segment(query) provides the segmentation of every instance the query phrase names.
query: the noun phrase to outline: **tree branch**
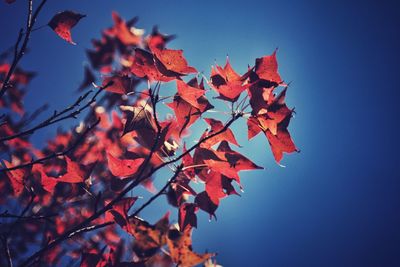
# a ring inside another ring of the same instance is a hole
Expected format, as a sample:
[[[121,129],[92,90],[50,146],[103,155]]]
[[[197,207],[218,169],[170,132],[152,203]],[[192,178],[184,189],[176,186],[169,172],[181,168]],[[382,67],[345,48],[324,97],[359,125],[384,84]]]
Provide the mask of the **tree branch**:
[[[96,101],[96,97],[105,89],[111,84],[108,84],[98,89],[98,90],[87,103],[80,108],[76,109],[82,102],[85,99],[89,96],[92,91],[88,91],[83,95],[79,96],[77,100],[71,105],[67,107],[63,110],[59,112],[55,111],[53,115],[48,118],[37,125],[27,130],[17,133],[13,135],[7,136],[0,139],[0,143],[17,138],[32,134],[37,130],[46,127],[56,123],[70,118],[74,118],[82,112],[89,107]]]
[[[50,159],[66,155],[68,154],[76,148],[84,139],[87,134],[93,129],[97,126],[100,121],[99,117],[92,125],[88,126],[84,132],[79,136],[73,145],[72,145],[67,149],[63,151],[55,153],[52,154],[32,161],[28,163],[25,163],[8,168],[6,168],[0,169],[0,173],[4,173],[5,172],[27,167],[44,162]]]
[[[163,187],[162,189],[161,189],[154,195],[145,203],[138,209],[132,214],[127,217],[131,218],[137,216],[141,211],[149,205],[156,199],[165,192],[169,185],[171,185],[176,179],[182,170],[184,166],[180,165],[175,172],[173,176],[169,180]]]
[[[38,7],[32,16],[33,9],[32,11],[32,0],[28,0],[28,12],[26,29],[24,39],[21,47],[19,50],[18,48],[24,34],[22,28],[20,31],[16,42],[14,48],[14,56],[13,61],[8,72],[0,90],[0,99],[10,87],[9,82],[19,62],[24,55],[30,38],[31,33],[37,17],[42,9],[47,0],[42,0]]]
[[[8,244],[8,240],[7,240],[8,238],[4,236],[1,237],[1,238],[4,251],[5,257],[7,261],[7,265],[8,267],[12,267],[13,265],[11,256]]]
[[[148,156],[147,156],[140,169],[136,179],[123,190],[112,200],[105,206],[101,209],[96,212],[91,216],[76,226],[71,229],[66,231],[61,235],[57,238],[52,240],[44,247],[40,249],[21,263],[20,267],[26,266],[47,251],[60,243],[64,240],[70,238],[70,236],[81,229],[86,227],[90,222],[96,219],[105,212],[113,207],[113,205],[120,201],[125,195],[138,185],[157,171],[167,165],[178,161],[199,146],[204,142],[211,138],[220,134],[224,132],[229,128],[232,123],[242,116],[242,113],[234,113],[229,121],[225,125],[222,129],[212,134],[205,137],[186,151],[176,158],[169,161],[167,161],[152,169],[148,174],[144,175],[145,169],[156,149],[160,138],[161,131],[157,131],[157,136],[155,141]],[[153,116],[154,114],[154,106],[153,109]]]

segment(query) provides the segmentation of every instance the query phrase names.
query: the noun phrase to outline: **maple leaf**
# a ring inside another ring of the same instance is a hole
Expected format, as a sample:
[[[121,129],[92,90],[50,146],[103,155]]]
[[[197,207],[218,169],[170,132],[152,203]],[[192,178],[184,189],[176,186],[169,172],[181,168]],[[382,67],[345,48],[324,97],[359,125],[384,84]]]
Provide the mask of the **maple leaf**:
[[[133,91],[135,87],[139,82],[139,80],[133,78],[126,75],[119,75],[117,74],[112,76],[104,78],[102,86],[103,85],[104,86],[108,84],[110,85],[104,88],[106,89],[104,90],[118,94],[127,94]]]
[[[110,153],[107,153],[107,157],[108,167],[110,171],[113,175],[122,179],[132,175],[136,173],[138,169],[143,162],[144,160],[143,158],[133,159],[124,159],[122,160],[115,157]]]
[[[210,220],[212,217],[216,218],[215,211],[217,210],[219,203],[219,199],[216,204],[211,198],[206,191],[204,191],[196,195],[195,200],[195,204],[202,210],[210,214]]]
[[[115,26],[104,31],[105,34],[116,38],[124,45],[139,45],[141,42],[141,34],[137,34],[133,25],[137,20],[137,18],[135,18],[129,22],[127,23],[119,16],[117,12],[113,11],[112,14],[112,18],[114,22]]]
[[[213,107],[209,102],[204,95],[204,90],[200,89],[197,84],[197,79],[195,83],[192,79],[192,81],[192,85],[190,85],[180,81],[177,81],[177,87],[178,91],[174,97],[173,102],[165,104],[169,107],[174,111],[177,121],[179,128],[179,137],[184,130],[189,128],[193,124],[200,118],[201,114],[213,108]]]
[[[220,95],[221,99],[233,102],[237,100],[240,95],[247,87],[243,84],[243,78],[233,70],[227,57],[227,59],[224,69],[216,64],[216,68],[212,67],[211,74],[211,85],[213,89],[217,91]]]
[[[196,69],[188,65],[187,61],[183,56],[183,50],[164,49],[160,50],[153,47],[152,51],[155,57],[157,69],[166,76],[171,77],[178,77],[192,73],[197,73]]]
[[[126,120],[123,132],[123,136],[124,135],[130,132],[135,131],[142,129],[149,129],[154,130],[155,128],[155,123],[153,119],[151,107],[146,105],[147,106],[136,106],[132,107],[128,106],[120,106],[121,109],[126,112],[127,116],[126,115]]]
[[[174,77],[169,77],[165,75],[159,71],[155,64],[155,59],[152,53],[142,49],[136,48],[134,56],[132,60],[131,68],[130,69],[132,73],[138,77],[146,77],[150,82],[155,81],[160,81],[167,82],[176,78]]]
[[[74,183],[79,183],[84,182],[84,173],[81,169],[78,163],[75,162],[70,159],[69,157],[65,156],[65,158],[67,166],[67,172],[63,175],[57,178],[58,183],[59,182]]]
[[[180,231],[184,231],[185,230],[187,226],[193,227],[197,227],[197,218],[195,213],[197,212],[198,208],[194,203],[182,203],[179,208],[178,218]]]
[[[170,41],[175,38],[175,35],[169,35],[161,34],[159,31],[157,26],[154,26],[150,35],[146,37],[146,43],[147,47],[151,50],[157,49],[161,50],[165,48],[166,44]]]
[[[7,171],[6,173],[11,183],[13,190],[15,196],[18,196],[23,192],[25,183],[24,178],[25,180],[25,171],[22,169],[17,169],[15,170]],[[14,165],[4,159],[3,161],[6,168],[10,168]]]
[[[86,16],[72,11],[64,11],[59,13],[58,13],[54,16],[53,17],[48,24],[48,26],[54,30],[58,36],[70,43],[74,45],[77,45],[72,40],[71,34],[71,30],[82,18]]]
[[[93,45],[95,49],[93,50],[87,50],[86,52],[92,67],[95,69],[99,69],[103,67],[108,66],[113,62],[115,49],[115,45],[113,41],[110,37],[103,35],[102,39],[100,40],[93,40]]]
[[[278,64],[276,58],[276,54],[277,50],[275,50],[272,55],[265,56],[261,58],[257,58],[256,60],[255,69],[255,73],[258,75],[259,79],[265,80],[275,84],[275,86],[283,82],[278,72]]]
[[[223,132],[211,138],[210,138],[201,144],[201,147],[205,147],[208,148],[222,141],[226,141],[237,146],[239,146],[238,142],[237,142],[231,129],[229,128]],[[224,126],[222,122],[218,120],[211,118],[204,118],[204,119],[211,127],[211,129],[203,134],[201,138],[202,139],[210,135],[220,131],[224,128]]]
[[[287,129],[288,126],[292,115],[288,115],[282,122],[278,124],[276,136],[270,130],[268,130],[264,132],[267,137],[268,140],[275,159],[278,163],[282,160],[284,151],[286,153],[291,153],[300,151],[296,148],[296,147]]]
[[[188,227],[182,232],[178,231],[177,229],[173,229],[169,230],[168,235],[167,242],[171,258],[172,258],[173,262],[179,266],[186,267],[190,267],[195,266],[204,262],[215,255],[214,253],[209,253],[199,254],[192,251],[192,238],[191,240],[192,228]]]
[[[82,91],[86,88],[92,85],[96,80],[95,76],[94,75],[88,66],[85,66],[84,77],[83,81],[82,82],[78,88],[78,91]]]
[[[114,221],[123,228],[126,232],[131,233],[132,231],[130,223],[129,224],[128,213],[129,209],[133,206],[137,199],[137,197],[128,197],[123,199],[118,202],[118,203],[114,204],[112,209],[107,211],[106,213],[105,220],[108,221]],[[106,201],[106,205],[108,204]]]
[[[132,229],[131,233],[135,238],[134,248],[133,249],[138,256],[142,258],[146,258],[151,256],[155,254],[160,248],[166,244],[166,235],[168,231],[169,227],[169,211],[157,222],[153,225],[144,220],[137,217],[133,217],[129,219],[131,229]]]
[[[194,107],[200,110],[201,110],[203,105],[201,103],[200,104],[198,99],[204,95],[205,91],[201,89],[194,87],[191,86],[187,84],[183,81],[182,80],[178,80],[176,81],[177,87],[177,94],[184,100]]]

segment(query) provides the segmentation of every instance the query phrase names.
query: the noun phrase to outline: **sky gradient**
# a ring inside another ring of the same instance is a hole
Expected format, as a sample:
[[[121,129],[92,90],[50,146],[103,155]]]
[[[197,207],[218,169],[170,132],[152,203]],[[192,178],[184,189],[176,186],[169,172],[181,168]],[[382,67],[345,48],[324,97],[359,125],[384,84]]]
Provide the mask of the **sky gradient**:
[[[241,174],[245,193],[240,197],[233,196],[223,200],[217,212],[218,221],[209,222],[206,214],[199,216],[199,227],[194,234],[194,246],[196,251],[218,251],[218,262],[224,266],[400,266],[400,202],[399,109],[400,39],[399,30],[400,6],[394,1],[271,1],[77,1],[49,1],[36,25],[46,24],[55,13],[64,10],[73,10],[87,15],[73,31],[73,38],[77,45],[73,46],[60,39],[48,27],[33,33],[29,52],[20,64],[24,69],[37,71],[38,75],[31,84],[25,105],[28,110],[49,102],[52,109],[66,105],[76,98],[75,91],[83,77],[83,67],[88,63],[84,50],[91,48],[90,39],[100,37],[100,30],[112,24],[111,11],[115,10],[127,19],[137,15],[140,19],[137,26],[149,32],[156,23],[163,33],[177,34],[178,38],[170,43],[170,47],[183,49],[188,62],[208,76],[212,63],[224,64],[228,54],[234,69],[242,73],[259,57],[270,54],[278,47],[279,72],[285,81],[293,81],[287,95],[288,106],[296,108],[297,113],[289,128],[293,138],[301,153],[286,156],[282,162],[287,168],[279,167],[274,161],[266,140],[262,135],[248,143],[242,123],[235,125],[233,129],[244,148],[242,152],[267,169]],[[14,44],[18,30],[25,22],[25,1],[19,0],[13,5],[0,4],[0,51]],[[54,135],[55,128],[41,131],[34,139],[39,144]],[[154,204],[147,213],[159,216],[160,205]]]

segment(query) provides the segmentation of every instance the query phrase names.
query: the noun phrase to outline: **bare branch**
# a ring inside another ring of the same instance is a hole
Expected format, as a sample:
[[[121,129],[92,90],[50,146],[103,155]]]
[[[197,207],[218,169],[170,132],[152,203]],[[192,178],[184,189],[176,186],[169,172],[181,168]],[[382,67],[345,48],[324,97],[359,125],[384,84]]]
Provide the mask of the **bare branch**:
[[[8,238],[4,236],[3,235],[0,239],[2,240],[2,243],[4,251],[5,257],[7,261],[7,265],[8,267],[12,267],[13,265],[11,256],[8,244]]]
[[[166,191],[169,186],[174,182],[182,170],[184,166],[180,165],[175,172],[173,176],[169,180],[163,187],[162,189],[161,189],[154,195],[145,203],[138,209],[133,213],[134,214],[129,215],[129,218],[137,216],[141,211],[149,205]]]
[[[17,40],[14,47],[14,57],[12,63],[8,72],[3,82],[2,86],[0,90],[0,99],[10,87],[9,82],[19,62],[24,55],[28,44],[33,27],[39,14],[47,0],[43,0],[39,5],[32,16],[33,9],[32,11],[32,0],[28,0],[28,7],[27,26],[25,33],[24,33],[22,28],[20,31]],[[24,34],[24,38],[21,48],[19,49],[19,45],[22,39]]]
[[[72,151],[84,140],[86,135],[93,129],[97,126],[100,121],[99,117],[92,125],[88,126],[84,132],[78,137],[74,144],[73,144],[67,149],[63,151],[54,153],[50,155],[34,160],[28,163],[25,163],[8,168],[6,168],[0,169],[0,173],[3,173],[7,171],[10,171],[27,167],[44,162],[50,159],[52,159],[58,157],[67,155]]]
[[[44,128],[56,123],[67,119],[74,118],[86,109],[96,102],[96,97],[106,88],[111,85],[109,84],[99,88],[98,90],[86,104],[79,108],[80,104],[89,96],[92,91],[88,91],[83,95],[79,96],[77,100],[71,105],[67,107],[63,110],[59,112],[55,111],[51,116],[37,125],[27,130],[17,133],[13,135],[7,136],[0,139],[0,143],[3,142],[32,134],[37,130]]]
[[[155,168],[151,169],[151,171],[145,175],[144,172],[148,163],[150,162],[151,158],[155,151],[159,141],[161,132],[158,132],[156,139],[149,154],[145,160],[142,164],[136,179],[117,195],[117,196],[101,209],[96,212],[91,216],[86,219],[82,222],[71,229],[66,231],[57,238],[54,239],[25,260],[20,266],[26,266],[39,257],[48,250],[52,248],[74,235],[74,233],[87,226],[91,222],[96,219],[110,209],[117,203],[129,192],[138,185],[157,171],[165,166],[178,161],[199,146],[204,142],[211,138],[220,134],[224,132],[229,128],[232,123],[243,115],[240,113],[235,113],[229,121],[225,125],[221,130],[214,133],[203,138],[196,144],[183,153],[178,157],[169,161],[164,162]]]

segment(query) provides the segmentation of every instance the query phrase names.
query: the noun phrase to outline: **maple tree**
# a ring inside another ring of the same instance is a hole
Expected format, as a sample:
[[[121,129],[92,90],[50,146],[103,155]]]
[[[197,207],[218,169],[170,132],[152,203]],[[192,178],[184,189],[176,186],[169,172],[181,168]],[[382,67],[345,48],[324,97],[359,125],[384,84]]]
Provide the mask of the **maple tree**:
[[[93,48],[86,52],[91,66],[85,68],[84,79],[78,90],[81,94],[72,104],[47,116],[44,120],[31,126],[39,114],[46,112],[45,105],[32,113],[24,111],[23,98],[34,73],[20,69],[19,63],[25,53],[36,19],[46,2],[42,0],[35,10],[30,0],[26,29],[20,31],[12,53],[3,57],[0,63],[0,105],[2,109],[0,125],[0,189],[1,251],[0,264],[6,266],[56,265],[69,260],[79,261],[81,266],[192,266],[200,264],[216,266],[213,253],[198,253],[193,251],[191,237],[193,229],[198,226],[197,213],[201,210],[213,217],[222,199],[230,195],[239,195],[235,186],[241,186],[239,171],[263,169],[248,158],[231,148],[240,146],[230,126],[239,119],[247,120],[248,140],[263,132],[268,141],[275,159],[279,164],[284,153],[291,153],[297,150],[287,129],[294,110],[287,107],[285,98],[288,86],[279,76],[276,53],[256,59],[254,65],[243,74],[237,73],[227,59],[225,66],[213,66],[210,78],[205,77],[187,62],[182,51],[166,48],[174,36],[162,34],[156,27],[146,37],[142,30],[135,28],[136,18],[126,21],[115,12],[111,13],[114,25],[104,30],[100,39],[93,40]],[[48,25],[59,37],[72,44],[71,29],[86,16],[69,10],[54,15]],[[29,139],[35,132],[63,121],[78,118],[82,122],[76,127],[59,131],[44,147],[38,148]],[[160,220],[153,224],[140,217],[142,211],[163,194],[179,217],[171,220],[169,211],[159,215]],[[189,147],[185,141],[191,135],[190,126],[202,120],[208,125],[195,144]],[[152,183],[156,172],[169,167],[173,174],[157,192]],[[213,102],[226,102],[230,109],[223,111],[226,121],[212,117]],[[154,194],[140,205],[134,189],[142,185]],[[176,94],[169,96],[163,93],[163,85],[167,83],[176,85]],[[165,116],[159,109],[163,101],[175,116]],[[204,183],[203,190],[198,193],[192,186],[197,183]]]

